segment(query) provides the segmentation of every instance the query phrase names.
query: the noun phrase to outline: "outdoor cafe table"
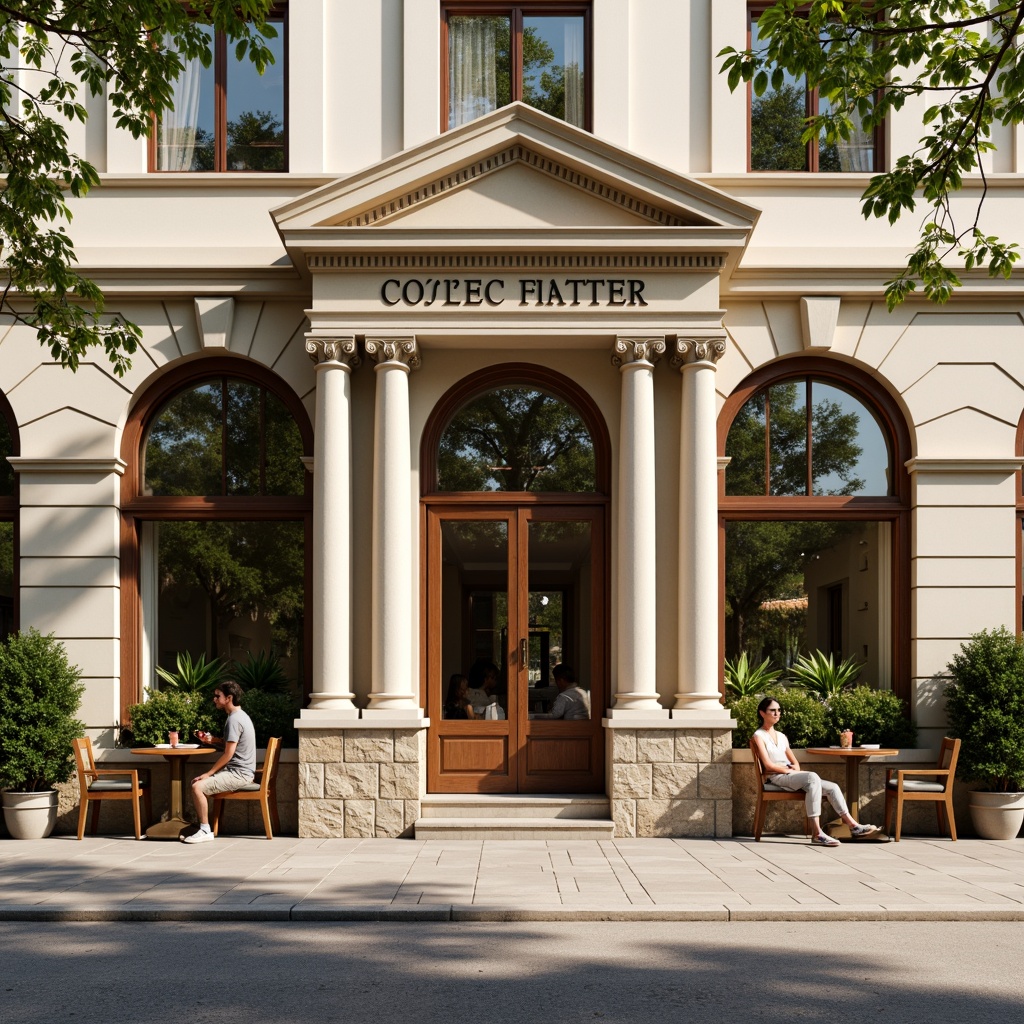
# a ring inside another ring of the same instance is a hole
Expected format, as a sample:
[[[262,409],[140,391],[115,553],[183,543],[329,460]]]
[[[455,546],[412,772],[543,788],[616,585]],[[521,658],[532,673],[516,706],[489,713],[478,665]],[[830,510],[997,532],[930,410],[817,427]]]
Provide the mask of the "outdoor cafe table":
[[[805,749],[808,755],[836,757],[844,758],[846,765],[846,797],[851,816],[859,822],[859,769],[861,760],[871,757],[882,757],[899,755],[899,749],[883,748],[869,748],[855,746],[847,748],[837,747],[815,747]],[[828,830],[830,835],[840,840],[851,838],[849,827],[837,819],[829,824]],[[888,837],[882,830],[865,838],[876,841],[888,841]]]
[[[156,839],[178,839],[180,830],[190,823],[183,817],[183,786],[184,766],[190,756],[214,753],[214,748],[195,745],[180,745],[176,747],[164,746],[131,749],[132,755],[149,756],[163,756],[168,762],[170,766],[169,799],[169,811],[167,819],[152,825],[146,831],[147,838]]]

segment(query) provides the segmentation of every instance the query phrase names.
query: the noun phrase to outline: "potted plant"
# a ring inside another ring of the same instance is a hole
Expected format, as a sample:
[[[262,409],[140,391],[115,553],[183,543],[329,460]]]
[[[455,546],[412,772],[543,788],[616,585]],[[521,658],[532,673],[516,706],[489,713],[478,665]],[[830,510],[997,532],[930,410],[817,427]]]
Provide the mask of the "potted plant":
[[[73,773],[72,740],[82,734],[84,726],[76,717],[84,687],[79,683],[80,671],[69,663],[64,646],[52,636],[33,630],[11,634],[0,645],[0,785],[5,823],[12,838],[43,838],[49,835],[56,822],[58,792],[53,787],[68,780]]]
[[[986,839],[1013,839],[1024,822],[1024,641],[1003,627],[971,636],[949,664],[951,680],[946,689],[946,711],[952,735],[962,740],[957,772],[962,778],[980,783],[980,789],[970,794],[969,805],[975,832]]]

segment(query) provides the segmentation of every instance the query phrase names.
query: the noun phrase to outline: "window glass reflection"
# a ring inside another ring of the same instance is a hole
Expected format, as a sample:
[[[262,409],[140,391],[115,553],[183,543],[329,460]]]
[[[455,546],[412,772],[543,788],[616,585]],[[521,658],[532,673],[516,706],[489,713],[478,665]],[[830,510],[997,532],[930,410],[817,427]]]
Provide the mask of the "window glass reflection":
[[[801,139],[807,116],[807,89],[805,76],[797,78],[787,72],[779,88],[774,90],[771,85],[758,97],[751,89],[750,132],[750,161],[752,170],[780,170],[807,171],[807,146]],[[751,48],[756,51],[762,49],[758,35],[758,23],[755,18],[751,24]]]
[[[172,398],[156,417],[147,439],[145,461],[145,493],[155,495],[209,495],[222,493],[222,388],[219,380],[198,385]]]
[[[439,490],[446,491],[508,491],[591,492],[596,489],[596,463],[592,438],[580,415],[571,405],[543,391],[523,385],[495,389],[469,401],[456,413],[442,435],[438,455]]]
[[[582,16],[524,16],[523,21],[523,69],[522,98],[527,104],[579,127],[583,127],[585,114],[584,20]]]
[[[14,454],[13,441],[9,427],[4,417],[0,413],[0,496],[14,496],[14,469],[8,461],[8,457]]]
[[[14,522],[0,521],[0,641],[14,630]]]
[[[733,421],[727,439],[725,453],[730,459],[725,477],[727,495],[759,495],[765,493],[766,447],[766,392],[760,392],[744,404]]]
[[[818,495],[886,495],[891,493],[889,473],[890,458],[885,436],[876,418],[862,402],[845,390],[828,383],[812,381],[812,464],[813,494]]]
[[[227,169],[233,171],[282,171],[286,169],[285,152],[285,33],[282,21],[276,21],[277,38],[264,40],[274,56],[274,64],[267,64],[262,76],[244,53],[239,60],[229,42],[226,94],[227,114]]]

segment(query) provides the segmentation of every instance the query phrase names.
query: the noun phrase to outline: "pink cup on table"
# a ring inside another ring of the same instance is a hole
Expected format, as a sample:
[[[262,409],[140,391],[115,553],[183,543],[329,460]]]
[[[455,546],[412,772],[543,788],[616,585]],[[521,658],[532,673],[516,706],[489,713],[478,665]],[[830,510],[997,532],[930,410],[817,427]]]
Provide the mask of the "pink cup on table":
[[[169,744],[172,748],[177,746],[179,740],[177,731],[171,730],[168,734],[168,740]]]

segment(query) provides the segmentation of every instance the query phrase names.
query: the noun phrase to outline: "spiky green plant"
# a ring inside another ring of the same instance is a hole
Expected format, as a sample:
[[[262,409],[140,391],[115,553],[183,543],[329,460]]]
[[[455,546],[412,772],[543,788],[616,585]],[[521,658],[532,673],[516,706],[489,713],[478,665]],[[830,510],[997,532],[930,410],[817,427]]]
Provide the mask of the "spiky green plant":
[[[837,665],[832,654],[825,655],[822,651],[814,651],[799,658],[790,670],[790,681],[792,685],[814,694],[825,701],[851,686],[859,675],[862,667],[852,656],[844,660]]]
[[[769,657],[757,665],[749,660],[747,652],[743,651],[735,660],[726,660],[724,665],[725,675],[725,685],[731,697],[739,698],[745,696],[764,693],[781,674],[781,670],[772,670]]]
[[[278,654],[261,649],[258,653],[248,652],[247,659],[243,662],[236,661],[232,668],[234,679],[247,691],[254,689],[270,694],[288,694],[291,682],[281,665],[281,659]]]
[[[227,666],[219,657],[207,662],[205,652],[194,661],[189,651],[183,651],[176,656],[176,671],[172,672],[161,667],[156,668],[157,675],[168,687],[187,693],[208,694],[227,677]]]

